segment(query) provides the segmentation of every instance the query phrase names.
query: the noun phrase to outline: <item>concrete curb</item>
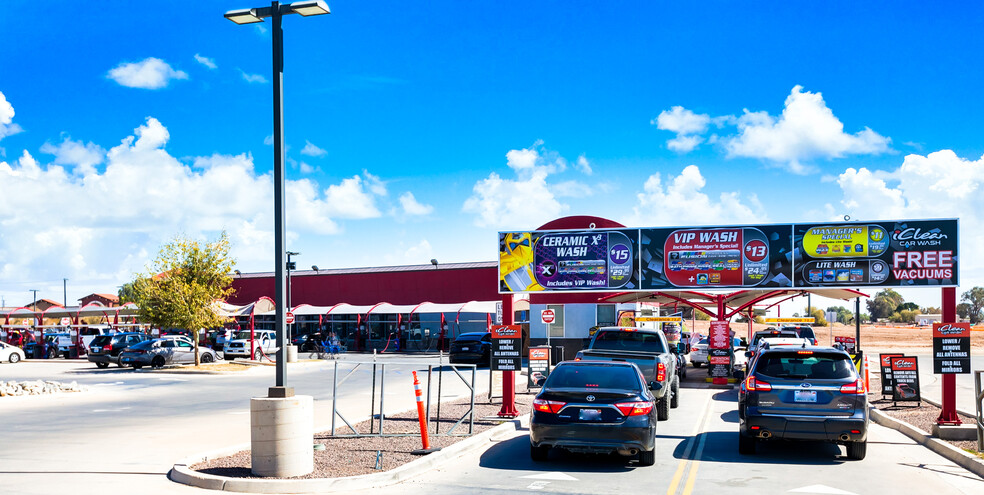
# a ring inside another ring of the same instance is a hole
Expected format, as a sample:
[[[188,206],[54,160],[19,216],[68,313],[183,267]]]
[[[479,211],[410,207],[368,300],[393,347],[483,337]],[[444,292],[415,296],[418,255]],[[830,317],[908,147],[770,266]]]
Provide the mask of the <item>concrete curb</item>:
[[[901,432],[918,443],[980,477],[984,479],[984,461],[961,450],[944,441],[938,439],[906,422],[894,418],[882,412],[873,406],[870,410],[872,419],[878,424]]]
[[[251,448],[249,444],[242,445],[184,459],[175,464],[168,475],[172,481],[206,489],[236,492],[261,493],[316,493],[371,489],[395,484],[409,479],[436,468],[454,459],[474,451],[487,448],[496,436],[513,432],[528,426],[528,415],[524,415],[461,441],[455,444],[389,471],[365,475],[337,478],[303,479],[265,479],[233,478],[206,474],[191,470],[190,466],[210,458],[225,456]]]

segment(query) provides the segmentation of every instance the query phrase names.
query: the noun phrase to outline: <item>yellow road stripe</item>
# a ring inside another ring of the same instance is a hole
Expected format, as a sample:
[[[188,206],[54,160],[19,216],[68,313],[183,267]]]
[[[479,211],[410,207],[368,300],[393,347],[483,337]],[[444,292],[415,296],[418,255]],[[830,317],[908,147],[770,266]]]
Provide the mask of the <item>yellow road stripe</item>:
[[[703,421],[698,421],[695,425],[692,433],[683,453],[682,458],[679,462],[678,466],[672,479],[667,491],[667,495],[673,495],[676,491],[689,460],[690,453],[697,435],[701,430]],[[706,419],[707,414],[707,410],[711,401],[709,396],[704,405],[702,416]]]
[[[702,435],[698,445],[695,457],[691,466],[687,482],[681,495],[690,495],[692,491],[695,481],[697,472],[699,468],[701,458],[707,436],[708,435]]]

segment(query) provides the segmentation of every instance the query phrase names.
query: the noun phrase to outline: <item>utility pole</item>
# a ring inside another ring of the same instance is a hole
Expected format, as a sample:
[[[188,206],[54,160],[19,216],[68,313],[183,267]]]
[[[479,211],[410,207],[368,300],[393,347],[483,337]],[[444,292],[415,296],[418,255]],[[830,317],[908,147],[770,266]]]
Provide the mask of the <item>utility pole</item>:
[[[39,291],[40,290],[33,289],[32,290],[28,290],[33,293],[33,303],[32,301],[33,308],[32,308],[36,313],[37,309],[37,299],[36,295]]]
[[[64,307],[68,308],[67,301],[67,278],[63,278],[63,289]]]

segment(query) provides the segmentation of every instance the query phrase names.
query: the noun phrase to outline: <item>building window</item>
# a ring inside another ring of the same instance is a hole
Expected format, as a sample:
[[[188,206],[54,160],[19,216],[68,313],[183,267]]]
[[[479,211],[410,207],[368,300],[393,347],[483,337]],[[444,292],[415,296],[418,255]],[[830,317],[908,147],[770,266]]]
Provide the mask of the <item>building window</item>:
[[[616,312],[614,304],[598,304],[597,306],[596,325],[600,327],[607,326],[616,326]]]
[[[547,305],[547,308],[553,310],[555,314],[555,319],[553,323],[547,325],[549,330],[549,336],[552,338],[564,338],[564,305]]]

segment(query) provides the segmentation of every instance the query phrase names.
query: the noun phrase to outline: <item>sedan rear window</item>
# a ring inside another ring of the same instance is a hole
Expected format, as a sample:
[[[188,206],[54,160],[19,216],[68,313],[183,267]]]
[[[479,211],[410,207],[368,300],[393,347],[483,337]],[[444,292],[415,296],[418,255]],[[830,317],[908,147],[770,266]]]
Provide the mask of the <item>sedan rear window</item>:
[[[99,346],[111,344],[112,336],[106,335],[101,335],[96,337],[92,340],[91,345]]]
[[[663,345],[662,341],[657,334],[641,332],[603,331],[598,333],[591,348],[602,350],[625,350],[655,353],[662,353],[667,352]]]
[[[602,365],[594,366],[576,365],[574,366],[559,366],[550,373],[544,387],[549,388],[601,388],[638,390],[642,388],[640,381],[639,374],[634,367],[624,366],[612,366]]]
[[[852,360],[843,354],[806,351],[799,351],[793,352],[783,351],[765,353],[760,357],[755,369],[756,374],[777,378],[806,379],[837,379],[850,378],[854,376]]]

